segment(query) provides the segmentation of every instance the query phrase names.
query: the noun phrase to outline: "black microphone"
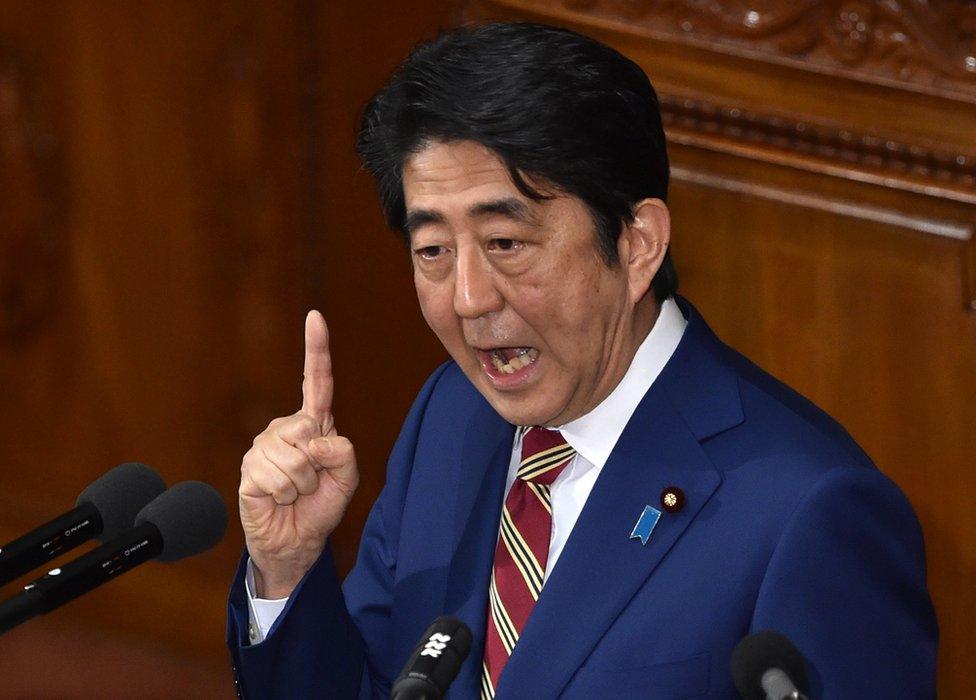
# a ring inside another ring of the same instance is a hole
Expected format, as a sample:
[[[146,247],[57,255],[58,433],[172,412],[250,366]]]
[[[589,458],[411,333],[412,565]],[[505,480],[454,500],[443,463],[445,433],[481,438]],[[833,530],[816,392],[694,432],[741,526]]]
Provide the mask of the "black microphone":
[[[154,558],[164,562],[173,561],[209,550],[223,538],[227,524],[227,511],[218,493],[207,484],[191,481],[178,484],[167,490],[140,510],[135,518],[135,526],[125,533],[27,585],[21,593],[0,604],[0,635],[37,615],[49,612],[144,562]]]
[[[749,635],[739,642],[733,651],[731,659],[732,674],[736,688],[745,700],[806,700],[807,696],[799,689],[806,686],[807,680],[803,657],[787,636],[776,632],[764,631]]]
[[[131,528],[135,516],[145,505],[164,492],[166,488],[164,481],[152,468],[142,463],[132,462],[118,465],[91,483],[77,498],[76,507],[0,548],[0,587],[64,552],[68,551],[93,538],[98,538],[103,542],[112,539]]]
[[[445,616],[436,619],[426,631],[392,688],[391,700],[436,700],[443,697],[471,649],[472,643],[472,634],[464,623],[454,618]]]

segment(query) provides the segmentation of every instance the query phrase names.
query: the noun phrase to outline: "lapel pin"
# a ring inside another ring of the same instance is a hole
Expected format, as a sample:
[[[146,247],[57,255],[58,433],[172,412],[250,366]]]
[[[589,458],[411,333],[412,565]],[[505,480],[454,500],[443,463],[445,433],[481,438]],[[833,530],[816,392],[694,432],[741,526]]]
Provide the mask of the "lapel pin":
[[[681,488],[674,486],[669,486],[662,491],[660,502],[665,511],[671,514],[675,514],[681,511],[685,504],[685,495]]]
[[[661,512],[649,505],[646,505],[637,522],[631,534],[630,539],[640,539],[643,546],[646,545],[651,533],[656,525],[661,516]]]

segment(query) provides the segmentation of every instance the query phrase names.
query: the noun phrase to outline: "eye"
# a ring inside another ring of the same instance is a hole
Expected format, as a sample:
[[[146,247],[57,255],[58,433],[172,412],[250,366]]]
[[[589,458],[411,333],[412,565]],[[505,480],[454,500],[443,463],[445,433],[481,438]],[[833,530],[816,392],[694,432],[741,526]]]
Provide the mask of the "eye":
[[[425,246],[414,249],[414,255],[425,260],[434,260],[445,252],[445,248],[442,246],[432,245],[430,246]]]
[[[508,238],[492,238],[488,244],[488,249],[500,252],[509,252],[518,250],[525,245],[520,241]]]

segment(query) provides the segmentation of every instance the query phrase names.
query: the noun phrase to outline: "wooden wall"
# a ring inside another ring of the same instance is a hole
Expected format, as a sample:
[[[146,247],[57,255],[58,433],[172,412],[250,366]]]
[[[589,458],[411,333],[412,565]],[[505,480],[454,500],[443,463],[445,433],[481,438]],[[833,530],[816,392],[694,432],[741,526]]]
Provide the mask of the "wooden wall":
[[[0,695],[89,696],[98,683],[100,697],[232,696],[223,643],[224,595],[242,544],[235,513],[239,458],[270,418],[294,411],[300,402],[301,322],[307,307],[321,307],[332,326],[339,424],[357,444],[364,484],[335,540],[341,565],[350,565],[365,514],[382,482],[385,457],[418,384],[444,355],[419,316],[404,253],[382,222],[375,195],[353,152],[356,116],[414,42],[458,21],[456,1],[432,0],[146,2],[4,0],[0,13],[0,542],[67,508],[87,482],[120,461],[140,460],[156,466],[169,481],[206,479],[224,494],[232,517],[226,540],[210,554],[169,566],[150,564],[73,604],[0,639]],[[976,650],[969,623],[976,617],[976,485],[972,456],[976,450],[976,67],[972,3],[862,0],[725,2],[597,0],[488,0],[466,3],[466,17],[526,18],[571,26],[616,46],[643,64],[661,94],[673,161],[674,250],[683,288],[724,338],[837,416],[911,498],[925,527],[932,592],[941,623],[940,688],[942,697],[966,697],[966,663]]]
[[[4,0],[0,9],[0,544],[70,507],[84,486],[116,463],[135,459],[155,466],[170,484],[192,478],[210,482],[224,495],[232,519],[225,542],[206,555],[171,565],[147,564],[113,583],[0,639],[0,696],[83,697],[126,697],[233,697],[224,637],[224,599],[242,544],[235,503],[241,456],[270,419],[300,407],[303,313],[314,305],[325,311],[333,327],[339,422],[356,442],[364,472],[363,489],[336,540],[342,566],[351,564],[364,516],[382,481],[385,459],[406,409],[429,370],[445,356],[419,317],[403,248],[385,228],[371,184],[360,170],[353,147],[358,112],[415,42],[454,22],[455,4],[447,0],[334,2],[311,0],[275,3],[247,0],[153,2]]]
[[[673,250],[683,289],[725,340],[818,403],[841,421],[910,499],[922,522],[927,546],[930,588],[940,621],[939,696],[968,698],[976,639],[972,629],[976,609],[976,232],[976,6],[966,2],[866,1],[793,2],[786,0],[735,2],[584,0],[492,0],[471,3],[469,17],[528,19],[567,26],[612,44],[642,65],[660,94],[672,159]]]

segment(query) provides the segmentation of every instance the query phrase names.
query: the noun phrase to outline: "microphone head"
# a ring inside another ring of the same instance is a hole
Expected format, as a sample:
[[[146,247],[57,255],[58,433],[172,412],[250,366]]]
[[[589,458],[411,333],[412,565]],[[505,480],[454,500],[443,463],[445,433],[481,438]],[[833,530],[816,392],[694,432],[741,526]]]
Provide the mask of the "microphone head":
[[[156,526],[162,536],[163,548],[157,559],[165,562],[177,560],[206,551],[218,543],[224,535],[227,527],[227,510],[219,494],[207,484],[196,481],[186,481],[173,486],[141,509],[135,518],[135,526],[148,522]]]
[[[443,616],[435,620],[423,635],[417,647],[393,686],[390,700],[432,700],[443,697],[471,649],[472,643],[472,634],[464,623],[454,618]]]
[[[93,482],[81,493],[76,501],[76,507],[86,503],[95,507],[102,519],[102,531],[98,538],[102,542],[108,541],[131,529],[137,513],[147,504],[164,492],[166,488],[164,481],[153,468],[138,462],[129,462],[121,464],[107,472]]]
[[[732,653],[731,666],[735,686],[745,700],[766,700],[766,693],[761,684],[763,673],[772,668],[778,668],[786,673],[798,688],[805,688],[807,683],[806,674],[803,657],[793,643],[785,635],[771,631],[762,631],[747,636],[738,643]]]

